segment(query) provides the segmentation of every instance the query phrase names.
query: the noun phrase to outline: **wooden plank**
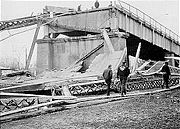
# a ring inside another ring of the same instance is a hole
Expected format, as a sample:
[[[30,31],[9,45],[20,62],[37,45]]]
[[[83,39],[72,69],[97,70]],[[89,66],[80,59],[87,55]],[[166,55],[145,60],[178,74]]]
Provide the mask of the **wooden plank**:
[[[72,96],[67,85],[63,85],[62,88],[63,94],[66,96]]]
[[[172,59],[179,60],[180,62],[180,57],[175,57],[171,56],[173,57],[164,57],[168,59]]]
[[[0,89],[0,92],[15,92],[28,91],[32,91],[44,89],[44,84],[43,86],[40,82],[40,85],[39,83],[35,83],[33,84],[26,84],[14,86],[3,88]]]
[[[89,57],[94,53],[96,52],[104,46],[104,42],[102,43],[95,48],[93,49],[81,58],[74,62],[71,66],[64,70],[69,70],[73,67],[79,63],[83,61]]]
[[[66,81],[70,79],[79,79],[84,78],[97,76],[97,74],[90,74],[92,75],[88,74],[82,74],[82,76],[70,77],[69,77],[65,79],[64,78],[62,79],[58,78],[48,79],[41,79],[30,81],[29,80],[28,84],[24,84],[16,86],[8,87],[4,88],[0,88],[0,92],[14,92],[26,90],[37,89],[37,90],[39,89],[43,89],[44,87],[42,84],[54,82],[62,82]]]
[[[133,67],[132,72],[132,73],[135,72],[136,68],[137,70],[138,59],[140,54],[141,44],[140,42],[138,46],[138,47],[135,58]]]
[[[146,62],[141,65],[141,66],[136,69],[138,71],[143,70],[150,62],[151,61],[146,61]]]
[[[14,93],[7,93],[1,92],[0,95],[0,99],[9,98],[13,98],[11,97],[16,98],[23,98],[27,97],[25,98],[32,97],[37,97],[46,98],[53,99],[64,100],[77,99],[77,97],[67,94],[65,95],[67,96],[52,96],[40,95],[28,94]]]
[[[147,70],[144,74],[148,74],[152,73],[157,72],[163,67],[164,62],[163,61],[159,61],[155,63],[152,67]]]

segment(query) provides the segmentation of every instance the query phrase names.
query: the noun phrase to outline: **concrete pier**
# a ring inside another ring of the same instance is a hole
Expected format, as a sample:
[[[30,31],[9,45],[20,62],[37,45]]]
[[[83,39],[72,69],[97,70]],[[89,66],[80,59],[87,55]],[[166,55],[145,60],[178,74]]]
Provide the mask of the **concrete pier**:
[[[77,60],[79,59],[92,50],[104,42],[104,37],[103,39],[102,35],[93,35],[89,36],[86,36],[76,37],[57,39],[50,39],[50,38],[38,40],[37,45],[38,43],[37,54],[37,73],[40,73],[44,71],[45,70],[50,70],[55,69],[60,70],[65,68],[69,66]],[[110,39],[115,50],[116,51],[122,50],[125,48],[126,44],[126,39],[122,37],[120,37],[116,34],[113,34],[109,35]],[[85,65],[88,67],[93,59],[99,54],[104,52],[107,51],[106,45],[104,45],[104,47],[96,52],[87,59]]]

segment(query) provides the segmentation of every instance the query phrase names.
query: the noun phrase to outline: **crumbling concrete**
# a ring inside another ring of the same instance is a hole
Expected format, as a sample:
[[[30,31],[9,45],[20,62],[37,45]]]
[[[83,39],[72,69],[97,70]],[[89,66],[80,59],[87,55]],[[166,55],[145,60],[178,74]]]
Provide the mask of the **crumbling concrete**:
[[[38,40],[37,45],[38,43],[37,56],[37,74],[41,73],[46,70],[50,70],[55,69],[60,70],[68,67],[72,64],[77,60],[79,59],[96,47],[104,42],[104,39],[102,35],[92,35],[90,36],[85,36],[68,38],[56,39],[44,39]],[[118,36],[117,34],[110,34],[109,36],[115,51],[119,51],[123,50],[126,46],[126,39]],[[85,60],[84,65],[88,68],[94,58],[101,53],[103,53],[107,50],[106,45],[104,47],[93,54],[87,59]]]

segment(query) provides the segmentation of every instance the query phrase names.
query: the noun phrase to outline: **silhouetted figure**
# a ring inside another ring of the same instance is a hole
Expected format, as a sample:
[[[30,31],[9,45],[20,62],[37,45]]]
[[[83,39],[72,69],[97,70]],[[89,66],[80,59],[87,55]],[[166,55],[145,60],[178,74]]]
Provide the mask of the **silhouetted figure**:
[[[94,3],[95,7],[95,8],[99,8],[99,4],[100,5],[98,1],[99,0],[96,0],[95,5]]]
[[[169,88],[168,84],[169,78],[170,74],[171,75],[170,71],[167,60],[164,65],[160,71],[161,72],[163,73],[163,78],[164,82],[163,83],[162,88],[164,88],[164,83],[166,86],[166,88]]]
[[[78,6],[78,11],[81,11],[81,5]]]
[[[0,68],[0,79],[2,75],[2,70]]]
[[[104,70],[103,74],[103,78],[104,78],[106,83],[108,87],[107,88],[107,96],[111,95],[110,94],[110,88],[112,76],[113,72],[112,74],[112,65],[109,65],[107,69]]]
[[[128,77],[130,73],[130,71],[127,65],[126,66],[126,62],[122,62],[124,63],[122,65],[118,67],[117,76],[118,79],[120,79],[121,92],[121,96],[127,95],[126,94],[126,82]]]

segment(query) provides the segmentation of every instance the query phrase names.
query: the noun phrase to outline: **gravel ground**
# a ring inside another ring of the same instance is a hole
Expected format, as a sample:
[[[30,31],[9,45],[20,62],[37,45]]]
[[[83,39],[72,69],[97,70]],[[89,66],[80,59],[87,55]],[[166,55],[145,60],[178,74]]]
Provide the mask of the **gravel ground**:
[[[151,95],[146,95],[138,96],[135,98],[128,99],[119,101],[111,102],[103,104],[71,109],[53,113],[43,115],[31,118],[3,123],[1,125],[1,129],[96,129],[114,129],[125,128],[129,129],[134,128],[140,129],[138,128],[156,129],[154,128],[161,129],[159,128],[166,129],[180,129],[180,88],[172,91],[168,91]]]

